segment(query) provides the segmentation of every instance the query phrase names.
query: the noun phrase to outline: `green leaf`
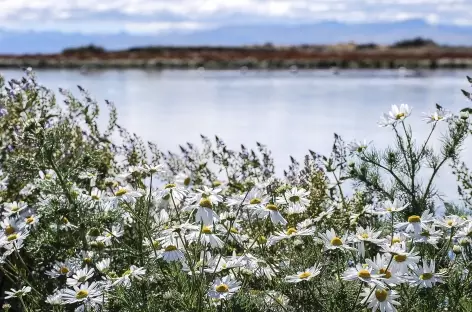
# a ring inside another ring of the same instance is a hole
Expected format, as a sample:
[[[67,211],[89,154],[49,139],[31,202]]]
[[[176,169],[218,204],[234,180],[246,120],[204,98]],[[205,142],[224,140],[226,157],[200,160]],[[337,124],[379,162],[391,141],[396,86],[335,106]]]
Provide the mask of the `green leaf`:
[[[472,98],[470,93],[464,90],[461,90],[464,95],[470,100],[472,101]]]

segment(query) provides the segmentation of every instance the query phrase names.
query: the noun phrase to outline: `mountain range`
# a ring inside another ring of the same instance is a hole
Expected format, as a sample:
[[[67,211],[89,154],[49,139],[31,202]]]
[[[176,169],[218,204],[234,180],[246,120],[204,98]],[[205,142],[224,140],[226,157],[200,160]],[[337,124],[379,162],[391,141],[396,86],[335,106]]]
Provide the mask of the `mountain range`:
[[[324,22],[309,24],[288,25],[284,24],[267,24],[239,25],[223,26],[218,28],[197,30],[189,32],[178,31],[154,34],[141,35],[128,33],[99,34],[66,33],[58,31],[39,32],[35,31],[15,31],[0,29],[0,54],[17,54],[56,53],[60,52],[65,48],[82,46],[92,44],[103,47],[108,50],[126,49],[130,47],[155,45],[190,46],[200,45],[217,46],[233,46],[270,43],[277,45],[320,44],[326,44],[345,43],[351,41],[358,43],[368,43],[389,44],[400,40],[421,37],[431,39],[440,44],[468,46],[472,38],[472,26],[440,25],[433,25],[420,20],[406,20],[408,21],[362,24],[349,24],[337,22]]]

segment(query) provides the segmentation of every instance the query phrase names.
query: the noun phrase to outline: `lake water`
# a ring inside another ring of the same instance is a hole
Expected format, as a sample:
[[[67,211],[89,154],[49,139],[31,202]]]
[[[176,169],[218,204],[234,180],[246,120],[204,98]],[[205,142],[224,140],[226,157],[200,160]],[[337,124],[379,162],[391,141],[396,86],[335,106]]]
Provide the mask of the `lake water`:
[[[392,133],[387,128],[379,128],[376,123],[383,112],[388,112],[392,104],[407,103],[413,107],[413,114],[410,119],[414,126],[415,137],[421,141],[427,134],[430,126],[421,121],[422,112],[435,110],[435,102],[455,112],[471,104],[459,91],[469,87],[465,77],[472,74],[467,71],[436,71],[419,78],[402,78],[394,71],[349,71],[334,75],[329,71],[301,71],[294,73],[287,71],[161,71],[146,71],[136,70],[95,72],[84,75],[78,71],[58,70],[37,71],[39,82],[54,90],[59,87],[75,89],[77,84],[89,90],[98,101],[106,99],[114,101],[118,109],[120,123],[146,140],[156,142],[161,149],[178,151],[178,145],[189,141],[198,144],[201,134],[209,136],[218,135],[232,148],[236,149],[241,143],[253,148],[256,141],[266,144],[272,150],[278,174],[289,165],[289,154],[300,160],[310,149],[322,153],[329,153],[333,140],[333,133],[337,131],[347,142],[355,139],[372,141],[376,146],[385,147],[392,142]],[[449,167],[445,169],[438,181],[438,187],[450,198],[456,198],[456,186]],[[9,78],[18,78],[22,73],[18,70],[0,70],[1,74]],[[469,139],[463,154],[465,159],[470,159],[472,143]]]

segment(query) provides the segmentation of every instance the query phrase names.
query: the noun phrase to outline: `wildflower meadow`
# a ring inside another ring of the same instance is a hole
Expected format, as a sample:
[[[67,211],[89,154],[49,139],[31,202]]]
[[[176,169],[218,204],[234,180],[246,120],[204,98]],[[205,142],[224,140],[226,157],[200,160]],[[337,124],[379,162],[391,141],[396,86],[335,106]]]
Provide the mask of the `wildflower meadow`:
[[[241,312],[276,311],[375,312],[472,311],[472,174],[460,156],[472,131],[469,107],[454,113],[437,104],[424,117],[424,123],[410,124],[410,114],[421,114],[405,104],[395,105],[379,119],[379,130],[391,135],[393,144],[385,149],[377,149],[374,142],[362,141],[347,143],[335,134],[332,154],[324,156],[312,151],[301,161],[293,160],[283,174],[276,174],[270,151],[261,143],[253,150],[243,147],[233,151],[218,137],[211,139],[203,136],[200,144],[176,142],[179,152],[162,152],[155,142],[146,142],[120,126],[117,111],[112,102],[107,102],[108,112],[100,112],[98,103],[81,86],[73,92],[60,89],[58,94],[41,86],[32,70],[26,70],[22,80],[0,81],[0,201],[2,209],[0,236],[0,293],[2,311],[237,311]],[[442,173],[450,171],[457,177],[458,201],[445,202],[435,183]],[[431,131],[423,142],[416,139],[414,128],[426,128]],[[98,124],[99,112],[109,121]]]

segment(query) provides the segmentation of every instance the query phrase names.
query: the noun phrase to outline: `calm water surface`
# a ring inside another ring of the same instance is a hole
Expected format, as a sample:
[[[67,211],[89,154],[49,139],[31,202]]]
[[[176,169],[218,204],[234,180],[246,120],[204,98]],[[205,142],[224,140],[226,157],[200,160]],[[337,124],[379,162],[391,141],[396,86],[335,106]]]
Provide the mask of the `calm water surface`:
[[[177,150],[177,145],[188,141],[198,143],[200,133],[208,136],[219,135],[231,148],[236,148],[242,143],[253,148],[256,141],[266,144],[272,150],[278,174],[289,165],[289,154],[300,160],[310,149],[322,153],[329,153],[333,140],[333,133],[337,132],[348,141],[355,139],[372,140],[376,146],[384,147],[392,142],[392,133],[387,129],[378,127],[376,123],[382,112],[387,112],[392,104],[407,103],[413,107],[413,115],[410,119],[418,140],[424,139],[430,127],[421,121],[421,113],[433,110],[435,102],[453,111],[458,111],[469,104],[459,90],[469,88],[465,76],[472,73],[467,71],[442,71],[432,72],[421,78],[400,78],[395,71],[349,71],[334,75],[328,71],[301,71],[297,73],[271,71],[267,72],[211,71],[177,71],[149,72],[136,70],[95,72],[84,75],[77,71],[50,70],[38,72],[39,82],[54,90],[59,87],[75,89],[77,84],[87,89],[100,101],[107,99],[115,102],[118,109],[120,123],[146,140],[154,141],[164,150]],[[456,198],[456,187],[449,168],[445,168],[437,185],[450,198]],[[0,71],[7,78],[19,78],[21,71]],[[471,159],[472,141],[468,141],[464,153],[464,160]]]

